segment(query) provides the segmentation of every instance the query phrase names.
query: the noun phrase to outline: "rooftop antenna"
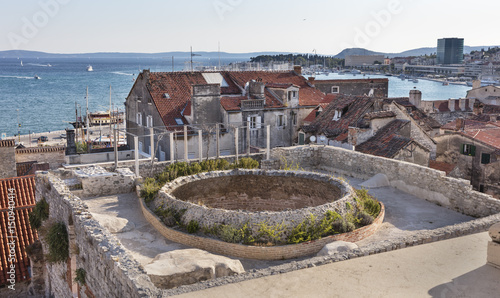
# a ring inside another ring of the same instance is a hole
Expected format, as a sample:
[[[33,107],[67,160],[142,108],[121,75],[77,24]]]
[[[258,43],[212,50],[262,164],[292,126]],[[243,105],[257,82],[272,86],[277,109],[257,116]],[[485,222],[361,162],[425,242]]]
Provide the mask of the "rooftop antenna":
[[[190,62],[191,66],[191,72],[193,72],[193,56],[201,56],[201,55],[193,53],[192,48],[192,46],[190,47],[191,51],[191,58]]]
[[[218,51],[219,65],[219,72],[221,69],[221,64],[220,49],[220,40],[218,43]]]

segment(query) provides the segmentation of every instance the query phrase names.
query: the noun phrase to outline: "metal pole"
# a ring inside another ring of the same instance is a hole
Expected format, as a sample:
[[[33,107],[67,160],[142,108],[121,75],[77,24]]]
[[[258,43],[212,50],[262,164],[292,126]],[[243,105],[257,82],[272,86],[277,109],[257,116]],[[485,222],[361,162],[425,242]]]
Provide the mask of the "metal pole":
[[[89,140],[89,132],[90,134],[89,127],[89,118],[88,101],[89,101],[88,96],[88,87],[87,85],[86,100],[86,123],[87,133],[87,137],[86,138],[88,144]]]
[[[174,158],[174,132],[172,132],[169,134],[170,142],[170,161],[173,163],[175,159]]]
[[[250,122],[247,122],[247,156],[251,155],[250,154],[250,140],[251,142],[250,133]]]
[[[220,132],[219,123],[217,123],[216,126],[216,158],[219,159],[220,155],[220,144],[219,140],[220,138]]]
[[[187,163],[188,159],[188,146],[187,129],[187,125],[184,125],[184,159]]]
[[[203,147],[202,144],[202,130],[198,130],[198,141],[199,149],[198,147],[199,153],[199,162],[202,162],[203,155],[202,152]]]
[[[20,144],[20,130],[19,115],[19,109],[16,109],[17,113],[17,122],[18,126],[17,124],[18,128],[18,141]]]
[[[236,162],[238,162],[239,158],[238,138],[239,128],[237,127],[235,127],[235,148]]]
[[[138,136],[134,136],[134,147],[135,165],[135,171],[136,177],[139,177],[139,145]]]
[[[155,158],[154,141],[154,128],[151,127],[149,130],[150,134],[150,146],[151,150],[150,154],[151,156],[151,160],[153,163]]]
[[[266,134],[267,134],[266,138],[267,142],[266,141],[267,149],[266,147],[267,151],[266,158],[268,161],[270,158],[270,125],[267,125],[266,128]]]
[[[118,142],[116,141],[117,139],[117,131],[116,127],[113,128],[114,140],[114,156],[115,170],[115,172],[118,167]]]

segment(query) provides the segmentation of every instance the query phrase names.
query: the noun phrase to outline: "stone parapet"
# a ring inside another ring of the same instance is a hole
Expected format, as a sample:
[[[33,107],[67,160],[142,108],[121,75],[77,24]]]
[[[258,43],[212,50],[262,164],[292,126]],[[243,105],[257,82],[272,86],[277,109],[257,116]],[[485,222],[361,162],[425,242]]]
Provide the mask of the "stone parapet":
[[[489,229],[489,234],[492,239],[493,240],[488,243],[487,254],[487,260],[488,264],[489,264],[500,269],[500,223],[498,223],[494,225]]]

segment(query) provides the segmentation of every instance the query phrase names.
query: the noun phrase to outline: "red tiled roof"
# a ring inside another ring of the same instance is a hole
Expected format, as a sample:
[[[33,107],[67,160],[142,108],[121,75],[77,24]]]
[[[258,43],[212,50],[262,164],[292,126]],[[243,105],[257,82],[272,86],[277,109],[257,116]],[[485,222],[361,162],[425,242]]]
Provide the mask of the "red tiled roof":
[[[390,158],[393,158],[400,150],[413,141],[409,138],[397,134],[401,128],[409,123],[408,121],[400,120],[394,120],[379,130],[377,132],[375,135],[365,142],[355,147],[356,151],[368,154]]]
[[[0,179],[0,285],[6,285],[11,264],[9,261],[9,243],[13,239],[8,237],[13,236],[17,236],[15,243],[15,259],[16,281],[20,282],[30,278],[28,268],[30,265],[29,259],[26,253],[26,247],[34,242],[38,237],[36,231],[31,229],[28,215],[32,210],[35,203],[35,181],[34,176],[28,176],[24,177],[18,177],[14,178]],[[11,235],[8,228],[9,222],[9,189],[13,189],[15,194],[14,201],[15,234]]]
[[[451,164],[443,162],[433,161],[435,160],[430,160],[429,163],[429,167],[434,169],[446,172],[446,175],[450,175],[449,174],[456,166],[455,164]]]
[[[201,72],[174,72],[170,73],[158,72],[150,72],[147,84],[148,90],[163,121],[166,126],[176,126],[177,124],[174,118],[181,118],[181,113],[184,109],[187,102],[191,99],[192,91],[192,85],[203,84],[207,84]],[[168,94],[170,98],[165,97],[164,94]]]
[[[14,147],[15,145],[15,141],[12,139],[8,140],[0,140],[0,147]]]
[[[346,139],[345,135],[348,131],[348,126],[355,126],[358,121],[373,104],[373,98],[369,97],[357,96],[339,95],[333,100],[328,105],[316,118],[310,125],[301,127],[306,132],[318,134],[323,134],[331,139],[342,140]],[[340,111],[343,113],[338,121],[333,120],[336,111]]]
[[[221,97],[221,104],[223,108],[227,111],[237,111],[241,109],[241,101],[244,100],[248,99],[248,97],[244,96],[240,96],[236,97]]]
[[[228,76],[240,87],[244,87],[246,83],[253,80],[260,81],[266,84],[292,84],[300,88],[299,91],[299,104],[302,106],[315,106],[319,104],[325,96],[322,92],[315,88],[310,86],[305,78],[296,74],[292,71],[282,72],[250,71],[240,71],[238,72],[228,72]]]
[[[394,117],[397,115],[392,111],[381,111],[377,112],[374,112],[365,114],[363,117],[363,118],[372,119],[387,118]]]
[[[500,127],[498,123],[484,122],[477,121],[473,120],[466,119],[463,120],[465,124],[463,129],[457,131],[457,120],[448,123],[442,127],[442,129],[452,131],[468,137],[474,140],[481,142],[486,145],[490,146],[496,149],[500,149]]]

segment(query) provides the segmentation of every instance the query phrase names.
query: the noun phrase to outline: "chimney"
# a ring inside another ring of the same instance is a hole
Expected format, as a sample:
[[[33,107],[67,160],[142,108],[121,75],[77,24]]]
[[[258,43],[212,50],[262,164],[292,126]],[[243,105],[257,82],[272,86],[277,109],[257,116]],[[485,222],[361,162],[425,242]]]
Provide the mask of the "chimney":
[[[462,130],[465,126],[465,122],[464,118],[458,118],[456,121],[456,129],[457,131]]]
[[[265,85],[263,82],[260,82],[253,80],[249,82],[249,94],[250,98],[263,99],[265,99],[264,91]]]
[[[480,88],[481,86],[481,80],[474,80],[473,83],[472,89],[473,87],[473,89]]]
[[[66,134],[67,146],[66,150],[65,155],[76,155],[77,153],[76,145],[75,140],[75,130],[66,130]]]
[[[417,90],[418,89],[414,89],[410,91],[409,98],[410,103],[412,103],[415,107],[420,108],[422,99],[422,95],[421,91]]]
[[[293,71],[298,75],[301,75],[302,73],[302,69],[300,65],[296,65],[293,67]]]
[[[311,76],[312,77],[308,77],[308,81],[311,86],[314,85],[315,77]]]
[[[474,102],[473,109],[473,114],[476,115],[481,115],[483,113],[484,105],[483,103],[477,100]]]
[[[497,116],[495,115],[490,115],[490,122],[497,122]]]

